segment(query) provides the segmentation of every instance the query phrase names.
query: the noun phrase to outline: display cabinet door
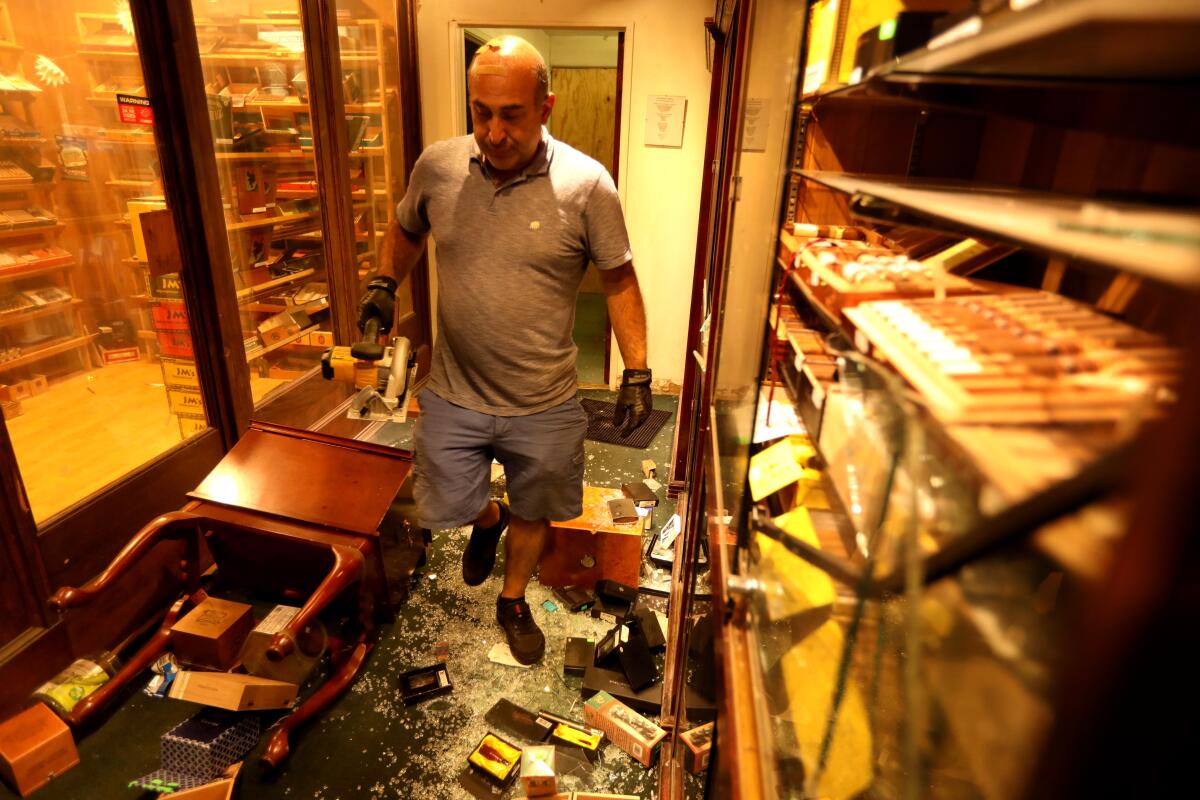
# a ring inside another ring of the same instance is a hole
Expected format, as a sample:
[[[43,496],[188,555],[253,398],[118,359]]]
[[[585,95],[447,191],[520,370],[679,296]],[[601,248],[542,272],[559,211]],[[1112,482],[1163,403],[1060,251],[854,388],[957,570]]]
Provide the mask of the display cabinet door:
[[[358,338],[357,305],[368,276],[376,268],[383,239],[405,180],[395,7],[391,4],[358,4],[344,15],[326,0],[286,0],[261,6],[233,0],[194,0],[190,3],[199,46],[199,57],[222,201],[235,307],[249,379],[255,419],[305,428],[316,426],[354,394],[354,386],[325,379],[318,365],[332,345],[350,346]],[[408,280],[397,293],[397,334],[407,336],[416,347],[427,343],[427,304],[420,280]]]

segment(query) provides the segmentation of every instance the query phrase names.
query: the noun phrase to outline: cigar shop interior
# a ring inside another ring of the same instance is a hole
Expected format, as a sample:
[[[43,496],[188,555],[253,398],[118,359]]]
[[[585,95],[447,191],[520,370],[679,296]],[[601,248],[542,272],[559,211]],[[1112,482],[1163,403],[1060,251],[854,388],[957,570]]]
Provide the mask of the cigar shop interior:
[[[1182,634],[1198,625],[1200,434],[1200,5],[1183,0],[636,0],[490,3],[472,0],[0,0],[0,798],[527,798],[966,799],[1164,795],[1186,784],[1190,751],[1161,721],[1200,711]],[[456,402],[474,374],[516,397],[546,399],[553,365],[574,362],[562,396],[540,405]],[[541,440],[540,473],[511,440],[547,436],[533,422],[569,412],[582,448]],[[495,438],[471,446],[471,495],[457,483],[455,442],[485,410]],[[538,264],[556,235],[575,250]]]

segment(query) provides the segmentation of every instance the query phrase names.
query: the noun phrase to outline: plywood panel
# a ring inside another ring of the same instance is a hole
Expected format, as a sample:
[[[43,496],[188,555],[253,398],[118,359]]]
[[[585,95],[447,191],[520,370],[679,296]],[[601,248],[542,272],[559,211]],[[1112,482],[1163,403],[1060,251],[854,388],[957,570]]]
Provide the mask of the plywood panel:
[[[617,70],[613,68],[552,68],[551,73],[551,87],[557,98],[553,112],[551,125],[554,137],[569,144],[600,162],[611,174],[613,166],[617,81]]]

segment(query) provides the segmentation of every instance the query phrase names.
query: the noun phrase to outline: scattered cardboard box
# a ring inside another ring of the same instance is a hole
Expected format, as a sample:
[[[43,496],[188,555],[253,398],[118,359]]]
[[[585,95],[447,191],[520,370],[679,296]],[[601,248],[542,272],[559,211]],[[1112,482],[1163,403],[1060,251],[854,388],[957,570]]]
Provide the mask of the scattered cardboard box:
[[[555,763],[555,748],[551,746],[529,746],[522,750],[520,776],[523,787],[528,797],[542,797],[557,794],[557,779]]]
[[[181,662],[223,670],[227,669],[236,662],[243,642],[255,624],[251,605],[208,597],[172,627],[170,635],[171,650]]]
[[[300,611],[299,607],[276,605],[264,618],[257,623],[247,636],[241,650],[240,660],[248,673],[261,677],[302,685],[312,672],[324,651],[327,641],[327,634],[322,623],[317,621],[307,626],[298,638],[295,649],[280,661],[274,661],[267,657],[267,652],[276,634],[285,629]]]
[[[169,697],[233,711],[289,708],[295,703],[298,687],[294,684],[243,674],[212,672],[180,671],[171,686]]]
[[[51,780],[79,763],[79,758],[70,729],[49,707],[42,703],[38,703],[0,724],[0,774],[22,797],[27,796]]]
[[[653,722],[639,714],[604,691],[600,691],[587,700],[584,706],[585,719],[604,732],[613,743],[644,766],[649,767],[655,763],[661,744],[667,733]]]
[[[684,763],[687,770],[693,773],[700,773],[708,767],[714,731],[714,723],[710,722],[679,734],[679,740],[683,744],[685,756]]]
[[[142,788],[175,796],[185,795],[200,800],[223,800],[230,795],[240,762],[256,745],[260,734],[260,723],[256,716],[229,713],[207,708],[175,726],[162,735],[160,743],[161,759],[160,769],[129,782],[129,788]]]
[[[214,781],[192,789],[176,792],[171,795],[172,800],[232,800],[237,778],[243,762],[237,762],[226,769],[220,778]]]

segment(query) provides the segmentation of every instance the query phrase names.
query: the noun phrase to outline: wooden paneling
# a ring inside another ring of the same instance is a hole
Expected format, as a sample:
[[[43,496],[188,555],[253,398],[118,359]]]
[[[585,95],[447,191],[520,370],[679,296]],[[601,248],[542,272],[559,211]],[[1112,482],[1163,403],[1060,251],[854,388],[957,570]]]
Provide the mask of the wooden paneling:
[[[49,628],[30,629],[25,636],[13,642],[7,650],[0,647],[0,720],[6,719],[25,706],[31,692],[73,660],[65,627],[61,625],[54,625]]]
[[[71,514],[47,528],[38,539],[51,586],[80,585],[98,574],[141,526],[161,513],[179,508],[186,500],[186,496],[220,460],[225,451],[215,431],[209,431],[191,439],[166,455],[147,464],[121,481],[72,509]]]
[[[611,174],[614,166],[613,159],[615,136],[617,85],[617,70],[613,68],[552,68],[551,73],[551,86],[557,98],[551,120],[553,136],[599,161]]]

